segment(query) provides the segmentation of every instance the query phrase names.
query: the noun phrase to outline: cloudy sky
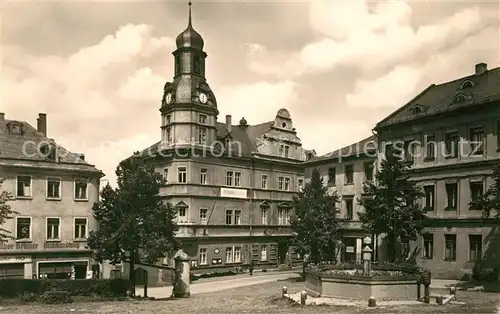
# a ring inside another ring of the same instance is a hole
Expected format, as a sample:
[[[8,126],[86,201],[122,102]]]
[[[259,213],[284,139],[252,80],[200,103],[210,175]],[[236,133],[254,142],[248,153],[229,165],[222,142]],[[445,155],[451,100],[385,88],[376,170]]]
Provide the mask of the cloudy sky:
[[[207,78],[218,100],[221,122],[228,113],[237,121],[244,116],[251,125],[272,120],[279,108],[288,108],[304,146],[323,154],[369,136],[375,123],[399,107],[428,85],[472,74],[476,63],[486,62],[490,68],[500,66],[499,1],[365,1],[359,0],[261,1],[193,1],[193,26],[204,37],[207,60]],[[23,120],[36,125],[37,113],[48,113],[48,135],[70,150],[86,153],[86,159],[105,172],[112,182],[117,161],[160,140],[160,103],[164,82],[172,80],[174,39],[187,25],[187,1],[12,1],[3,2],[2,33],[1,112],[5,112],[7,119]]]

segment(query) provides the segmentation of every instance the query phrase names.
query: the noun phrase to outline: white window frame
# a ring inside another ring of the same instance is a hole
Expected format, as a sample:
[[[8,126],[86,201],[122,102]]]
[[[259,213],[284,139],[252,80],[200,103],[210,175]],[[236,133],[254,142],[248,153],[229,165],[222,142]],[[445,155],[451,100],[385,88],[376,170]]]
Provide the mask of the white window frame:
[[[187,166],[177,166],[177,180],[179,184],[186,184],[188,180],[187,179],[188,169],[187,171]],[[184,171],[183,171],[185,178],[184,182],[182,182],[179,180],[181,172],[180,169],[183,168],[184,168]]]
[[[297,181],[297,190],[300,192],[302,192],[304,188],[304,182],[305,182],[304,178],[299,178]]]
[[[262,174],[261,177],[261,189],[268,189],[268,180],[269,176],[266,174]]]
[[[50,217],[46,217],[45,222],[45,238],[47,242],[57,242],[61,241],[61,224],[62,220],[61,217],[52,216]],[[49,219],[56,219],[58,220],[57,231],[58,237],[56,238],[50,238],[48,237],[49,225],[48,223]]]
[[[261,244],[260,251],[260,260],[263,261],[268,261],[268,253],[267,246],[268,245],[264,244],[262,246]]]
[[[279,147],[279,151],[278,153],[279,157],[283,157],[282,156],[284,153],[284,146],[285,146],[284,144],[280,144]]]
[[[241,247],[237,246],[235,247],[233,247],[233,263],[241,263]],[[236,254],[237,253],[239,254]],[[236,258],[237,257],[239,258]]]
[[[236,172],[235,170],[234,175],[234,185],[235,187],[239,187],[241,186],[241,182],[242,174],[241,172]]]
[[[198,122],[201,124],[206,125],[208,120],[208,119],[207,115],[203,114],[199,114],[198,117]],[[204,117],[204,121],[202,121],[203,119]]]
[[[30,216],[16,216],[15,219],[15,241],[18,242],[31,242],[33,237],[32,230],[33,232],[33,218]],[[28,218],[30,219],[29,238],[22,239],[18,239],[17,237],[18,233],[18,219],[21,218]]]
[[[16,192],[15,197],[19,199],[29,199],[33,197],[33,189],[32,184],[33,186],[33,180],[31,175],[17,175],[16,178]],[[29,187],[30,191],[29,196],[19,196],[18,186],[19,182],[19,177],[29,177],[30,179],[30,185]]]
[[[266,207],[262,207],[261,210],[261,224],[263,225],[267,225],[268,223],[268,208]]]
[[[81,177],[79,178],[75,178],[74,181],[74,192],[73,196],[75,201],[88,201],[88,192],[89,180],[90,179]],[[83,198],[78,198],[76,197],[77,191],[77,181],[80,181],[78,180],[84,181],[86,182],[85,195],[85,197]]]
[[[284,145],[284,156],[285,158],[289,158],[289,152],[290,146],[288,145]]]
[[[200,184],[204,184],[204,185],[208,184],[208,169],[206,168],[201,168],[200,171]]]
[[[89,228],[88,229],[89,219],[86,217],[74,217],[73,222],[73,237],[74,241],[83,241],[87,239],[88,238]],[[79,238],[75,237],[77,225],[76,222],[77,219],[84,219],[86,223],[85,224],[85,231],[84,238]]]
[[[234,182],[234,171],[230,170],[226,170],[225,183],[226,186],[233,186]],[[228,178],[230,178],[230,182],[228,182]]]
[[[278,190],[283,191],[284,189],[284,178],[283,176],[279,176],[278,179],[278,187],[277,185]]]
[[[227,209],[225,210],[224,223],[226,225],[232,225],[234,224],[234,211],[231,209]],[[228,223],[227,217],[230,217],[229,221],[231,222],[228,224],[227,221]],[[230,213],[230,215],[227,214]]]
[[[206,248],[200,248],[199,251],[199,259],[200,265],[208,265],[208,249]]]
[[[171,126],[167,126],[165,130],[166,134],[165,136],[166,138],[167,144],[172,144],[173,142],[173,128]]]
[[[168,114],[165,116],[166,118],[165,124],[168,125],[171,123],[171,114]]]
[[[241,225],[242,215],[242,210],[238,209],[234,209],[236,210],[233,210],[233,219],[234,225]]]
[[[233,258],[234,247],[226,247],[225,254],[225,264],[232,264],[234,259]]]
[[[278,225],[285,225],[285,212],[283,208],[278,208],[277,211],[278,221]]]
[[[61,200],[62,196],[62,179],[59,177],[55,177],[51,176],[46,178],[46,199],[49,200]],[[48,185],[49,187],[49,180],[59,180],[59,187],[58,191],[59,197],[49,197],[49,193],[48,195],[49,190]]]
[[[168,184],[168,180],[169,168],[167,167],[165,167],[163,171],[164,172],[163,174],[165,181],[166,184]]]
[[[198,143],[204,145],[207,143],[207,136],[208,132],[207,127],[203,126],[199,126],[201,127],[198,127]]]
[[[285,177],[284,180],[284,186],[283,184],[284,191],[290,191],[291,182],[291,178],[289,177]]]
[[[208,208],[200,208],[199,217],[200,224],[207,224],[208,222]],[[203,219],[202,216],[202,211],[205,211],[205,216]]]
[[[187,207],[183,207],[185,206],[181,207],[178,207],[177,210],[177,220],[180,222],[186,222],[187,216],[188,216],[187,213]],[[181,216],[180,213],[181,209],[183,211],[184,215]],[[186,219],[183,220],[179,219],[182,217]]]

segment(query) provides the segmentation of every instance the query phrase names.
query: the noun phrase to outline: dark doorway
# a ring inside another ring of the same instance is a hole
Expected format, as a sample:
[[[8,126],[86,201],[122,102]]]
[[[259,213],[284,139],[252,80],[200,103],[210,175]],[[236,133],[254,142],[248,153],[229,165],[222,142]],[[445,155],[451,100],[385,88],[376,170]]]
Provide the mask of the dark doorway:
[[[141,268],[137,268],[135,271],[135,284],[140,286],[145,284],[147,280],[148,273],[145,269]]]
[[[278,260],[279,264],[286,264],[287,262],[287,254],[289,250],[289,244],[287,240],[285,239],[280,239],[277,244],[278,246]]]
[[[77,264],[75,264],[74,267],[74,271],[75,279],[86,279],[87,269],[87,265]]]
[[[341,241],[343,242],[342,257],[342,262],[347,263],[356,263],[356,238],[352,238],[346,237]]]

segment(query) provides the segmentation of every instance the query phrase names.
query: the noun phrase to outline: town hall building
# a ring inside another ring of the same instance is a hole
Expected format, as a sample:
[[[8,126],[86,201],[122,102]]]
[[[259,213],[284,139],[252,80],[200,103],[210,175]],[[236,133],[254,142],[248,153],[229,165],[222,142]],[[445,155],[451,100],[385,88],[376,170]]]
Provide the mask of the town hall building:
[[[190,6],[188,27],[176,39],[177,48],[173,53],[175,62],[173,80],[165,84],[161,106],[161,140],[140,153],[143,157],[165,176],[167,183],[159,193],[177,209],[178,237],[182,242],[184,249],[192,258],[192,269],[195,273],[230,270],[242,265],[248,265],[250,260],[259,268],[275,267],[298,257],[289,247],[288,241],[292,235],[289,225],[293,195],[299,191],[304,184],[302,163],[306,158],[306,153],[297,134],[289,111],[281,108],[272,120],[251,126],[243,117],[236,124],[229,114],[222,123],[217,120],[219,114],[215,92],[210,87],[205,75],[207,54],[204,50],[204,39],[192,26]]]

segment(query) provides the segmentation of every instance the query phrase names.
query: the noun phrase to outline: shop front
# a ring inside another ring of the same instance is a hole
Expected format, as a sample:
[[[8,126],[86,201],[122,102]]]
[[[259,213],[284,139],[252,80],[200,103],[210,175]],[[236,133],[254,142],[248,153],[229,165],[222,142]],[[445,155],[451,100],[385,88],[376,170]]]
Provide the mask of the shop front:
[[[37,271],[38,278],[59,279],[84,279],[88,278],[89,266],[89,261],[83,260],[79,261],[49,261],[37,262]]]

